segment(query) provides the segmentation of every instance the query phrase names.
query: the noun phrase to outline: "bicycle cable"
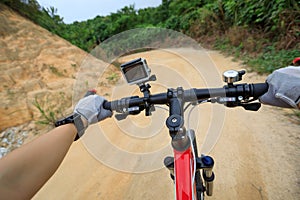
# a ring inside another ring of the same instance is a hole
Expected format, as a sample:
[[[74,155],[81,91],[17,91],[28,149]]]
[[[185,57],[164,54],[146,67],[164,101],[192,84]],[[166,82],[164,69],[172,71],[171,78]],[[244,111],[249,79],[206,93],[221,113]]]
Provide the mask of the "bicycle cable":
[[[196,157],[194,148],[193,144],[192,140],[193,142],[193,139],[190,133],[190,131],[188,135],[188,136],[190,140],[191,144],[191,148],[193,156],[193,162],[194,160],[193,165],[193,169],[191,171],[192,180],[191,184],[194,185],[195,180],[196,168]],[[194,191],[192,193],[192,198],[193,200],[195,199],[194,195],[195,191]],[[193,189],[194,190],[194,187]]]
[[[189,110],[187,118],[187,130],[190,130],[190,119],[192,111],[196,108],[195,107],[201,104],[209,102],[209,99],[205,99],[207,100],[202,100],[197,102],[196,104],[194,103],[189,103],[184,109],[185,112],[189,106],[193,105],[193,107]],[[190,140],[194,163],[193,164],[192,180],[192,184],[193,186],[195,181],[196,167],[196,158],[195,151],[193,143],[193,140],[196,138],[192,138],[191,132],[187,132],[189,133],[188,136]],[[194,192],[192,192],[192,198],[193,200],[195,199],[194,194]],[[193,189],[194,191],[194,188]]]
[[[155,105],[154,107],[157,108],[164,109],[162,110],[169,111],[168,109],[162,106]]]

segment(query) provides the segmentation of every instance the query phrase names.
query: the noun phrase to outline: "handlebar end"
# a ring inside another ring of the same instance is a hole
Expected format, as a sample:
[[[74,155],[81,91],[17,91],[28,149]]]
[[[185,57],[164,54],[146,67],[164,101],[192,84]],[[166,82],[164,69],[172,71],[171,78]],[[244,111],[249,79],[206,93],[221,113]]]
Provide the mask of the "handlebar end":
[[[252,84],[252,88],[253,94],[252,94],[255,99],[259,98],[261,96],[268,91],[269,85],[268,87],[268,83],[255,83],[257,84]]]
[[[111,102],[105,101],[103,103],[103,108],[108,110],[112,110],[111,106]]]

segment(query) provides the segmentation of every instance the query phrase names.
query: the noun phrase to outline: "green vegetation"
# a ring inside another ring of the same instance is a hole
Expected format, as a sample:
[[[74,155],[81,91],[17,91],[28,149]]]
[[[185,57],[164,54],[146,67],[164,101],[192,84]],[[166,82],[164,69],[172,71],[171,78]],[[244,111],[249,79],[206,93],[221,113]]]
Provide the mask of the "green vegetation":
[[[112,73],[107,77],[106,78],[110,83],[115,84],[119,79],[119,78],[118,74],[117,74],[113,72],[114,73]]]
[[[36,0],[1,0],[0,4],[1,3],[5,4],[10,7],[16,11],[21,15],[29,19],[35,23],[52,32],[56,34],[60,35],[61,31],[63,31],[62,28],[64,24],[63,22],[63,18],[56,14],[58,10],[53,7],[47,8],[42,8]]]
[[[35,100],[33,103],[33,104],[39,111],[41,115],[42,119],[37,121],[37,124],[50,125],[54,126],[55,122],[57,118],[56,116],[59,111],[54,111],[54,108],[49,108],[45,109],[37,99],[36,97]]]
[[[35,108],[37,108],[40,114],[40,119],[35,123],[45,125],[49,125],[54,127],[56,120],[66,115],[65,110],[65,109],[70,106],[70,98],[66,93],[61,91],[57,94],[53,95],[53,94],[48,96],[45,98],[43,98],[36,96],[34,101],[32,103]]]
[[[277,69],[287,65],[288,64],[292,64],[291,58],[299,57],[300,53],[300,51],[298,50],[282,50],[276,51],[272,45],[269,50],[268,48],[267,51],[260,53],[257,57],[253,58],[245,59],[246,63],[250,66],[256,71],[260,73],[266,73],[264,72],[270,73],[275,69]]]
[[[293,111],[296,117],[298,117],[299,120],[300,118],[300,111],[294,110]],[[300,125],[300,120],[299,123]]]
[[[24,16],[52,32],[64,38],[73,44],[87,51],[91,51],[94,47],[111,37],[126,30],[137,28],[141,28],[158,27],[172,29],[181,32],[190,36],[199,42],[204,46],[218,49],[222,51],[227,52],[239,59],[241,59],[249,66],[261,73],[269,73],[278,68],[288,65],[294,57],[300,56],[300,9],[298,0],[273,0],[273,1],[251,0],[162,0],[162,4],[155,8],[134,9],[134,5],[126,6],[118,11],[107,16],[98,16],[90,20],[69,24],[65,24],[60,16],[56,14],[57,10],[52,7],[46,9],[41,7],[36,0],[3,0],[2,2],[16,10]],[[133,35],[124,42],[130,44],[133,40],[137,43],[148,42],[154,37],[150,34],[146,34],[142,40]],[[126,43],[117,47],[110,46],[108,50],[123,51],[118,47],[122,46],[126,49]],[[119,52],[113,52],[114,55]]]
[[[50,64],[49,68],[51,72],[57,76],[61,77],[65,75],[64,74],[58,70],[55,66],[51,65]]]

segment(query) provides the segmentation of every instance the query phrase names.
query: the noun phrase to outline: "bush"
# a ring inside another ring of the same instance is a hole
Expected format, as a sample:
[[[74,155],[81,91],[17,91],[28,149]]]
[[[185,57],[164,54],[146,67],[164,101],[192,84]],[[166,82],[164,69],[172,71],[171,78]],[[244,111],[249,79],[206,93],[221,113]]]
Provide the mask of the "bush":
[[[300,50],[284,50],[276,51],[274,47],[270,46],[271,47],[266,48],[264,52],[260,53],[257,57],[248,59],[247,64],[251,67],[256,71],[260,73],[270,73],[277,69],[290,65],[295,57],[299,57],[300,53]]]

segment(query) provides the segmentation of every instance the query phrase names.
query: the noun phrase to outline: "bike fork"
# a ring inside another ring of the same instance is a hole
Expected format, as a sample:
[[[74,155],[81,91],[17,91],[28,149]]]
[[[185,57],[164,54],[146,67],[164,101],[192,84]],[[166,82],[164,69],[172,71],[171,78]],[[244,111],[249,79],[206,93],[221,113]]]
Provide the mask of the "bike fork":
[[[183,134],[180,137],[180,141],[173,137],[172,145],[174,149],[175,160],[174,164],[174,157],[166,157],[164,160],[164,164],[170,171],[170,176],[175,183],[177,176],[177,187],[183,187],[187,194],[191,194],[194,187],[191,185],[193,176],[192,173],[195,170],[191,166],[195,165],[192,163],[196,162],[196,172],[195,181],[196,186],[197,198],[200,200],[202,195],[206,191],[207,196],[212,196],[213,188],[214,174],[212,170],[214,164],[214,160],[209,156],[204,156],[198,157],[197,147],[195,143],[193,143],[196,160],[194,160],[191,151],[191,143],[188,138],[185,138]],[[205,182],[205,186],[203,186],[200,171],[202,168],[202,176]],[[181,198],[184,192],[183,193],[181,189],[181,193],[175,195],[177,197],[181,195],[181,197],[176,199],[184,199],[186,198]],[[195,140],[194,133],[191,129],[192,139]],[[185,148],[178,149],[178,145]]]

